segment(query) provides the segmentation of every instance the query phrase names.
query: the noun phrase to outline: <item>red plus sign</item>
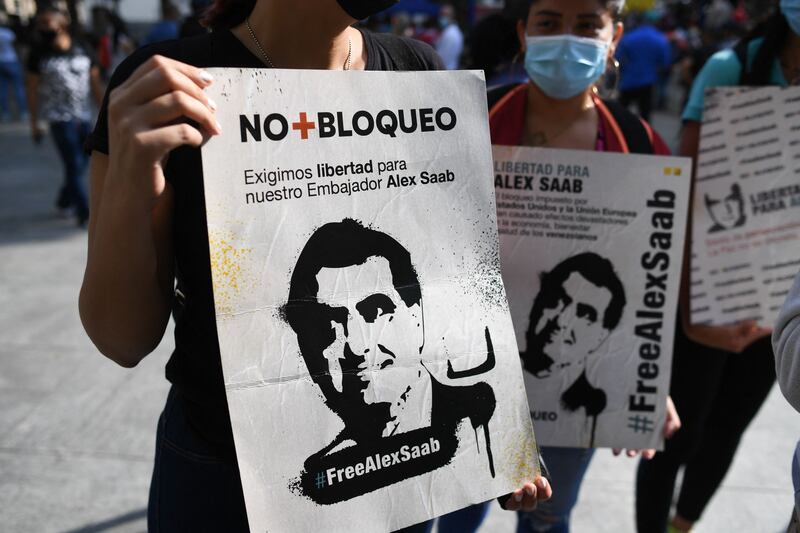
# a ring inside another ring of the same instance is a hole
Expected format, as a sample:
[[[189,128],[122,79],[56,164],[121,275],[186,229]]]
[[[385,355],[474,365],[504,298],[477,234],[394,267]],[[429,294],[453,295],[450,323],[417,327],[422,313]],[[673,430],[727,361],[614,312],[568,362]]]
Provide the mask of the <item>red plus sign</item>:
[[[301,112],[299,115],[299,122],[292,123],[292,128],[295,130],[301,130],[301,139],[308,139],[308,129],[315,129],[315,123],[307,121],[307,116],[305,112]]]

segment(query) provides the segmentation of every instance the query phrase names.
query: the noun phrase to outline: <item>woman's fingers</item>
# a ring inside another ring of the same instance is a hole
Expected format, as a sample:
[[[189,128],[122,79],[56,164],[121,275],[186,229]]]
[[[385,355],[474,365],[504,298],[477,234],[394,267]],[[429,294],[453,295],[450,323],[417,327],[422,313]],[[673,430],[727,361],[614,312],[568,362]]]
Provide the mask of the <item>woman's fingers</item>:
[[[205,88],[213,82],[213,77],[206,71],[185,63],[159,55],[154,55],[137,68],[121,86],[123,87],[132,85],[152,71],[159,69],[173,69],[183,73],[187,77],[195,82],[199,87]]]
[[[655,455],[657,450],[653,449],[645,449],[641,451],[641,455],[643,459],[648,460],[652,459]]]
[[[186,123],[180,123],[150,130],[142,131],[133,135],[132,142],[145,152],[155,161],[159,160],[172,150],[181,146],[186,145],[198,147],[203,143],[203,135],[198,129]]]
[[[527,482],[520,488],[514,491],[507,500],[504,506],[505,509],[511,511],[533,511],[537,506],[539,501],[543,501],[549,499],[552,495],[552,488],[545,478],[540,476],[535,482]]]
[[[207,105],[209,101],[202,87],[180,70],[169,68],[159,68],[151,71],[126,89],[125,100],[134,105],[140,105],[172,91],[182,91]]]
[[[512,492],[509,496],[504,505],[504,509],[511,511],[519,510],[521,502],[523,498],[523,491],[521,488]]]
[[[538,503],[538,487],[532,483],[528,482],[523,487],[523,497],[520,503],[520,510],[525,511],[531,511],[535,509]]]
[[[535,484],[538,490],[538,500],[542,501],[547,500],[552,497],[552,487],[545,477],[540,476],[540,477],[536,479]]]
[[[182,117],[189,118],[201,126],[208,132],[212,134],[218,134],[222,132],[214,114],[215,104],[205,105],[200,101],[181,91],[173,91],[147,103],[138,110],[139,118],[146,128],[152,128],[162,126]]]
[[[678,413],[670,396],[668,395],[666,405],[666,419],[664,429],[664,437],[667,439],[671,438],[680,428],[682,424]]]
[[[126,83],[111,92],[109,99],[109,116],[111,121],[128,115],[131,109],[147,103],[163,95],[176,91],[181,91],[196,99],[208,107],[215,107],[208,97],[200,86],[178,69],[170,68],[154,68],[131,84]]]

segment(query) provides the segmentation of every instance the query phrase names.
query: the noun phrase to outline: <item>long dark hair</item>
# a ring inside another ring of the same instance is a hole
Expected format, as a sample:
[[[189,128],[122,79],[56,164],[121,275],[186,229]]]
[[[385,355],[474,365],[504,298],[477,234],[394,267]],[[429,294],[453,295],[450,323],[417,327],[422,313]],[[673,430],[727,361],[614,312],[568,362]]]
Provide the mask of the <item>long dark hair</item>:
[[[775,59],[779,58],[788,38],[790,30],[785,17],[780,11],[776,10],[766,21],[756,27],[752,31],[744,40],[746,43],[763,36],[763,40],[752,62],[750,70],[746,64],[742,66],[743,75],[741,81],[741,85],[768,85],[772,83],[771,76]]]
[[[256,4],[256,0],[214,0],[213,4],[207,9],[203,18],[203,25],[213,30],[222,29],[229,29],[241,24],[252,11]]]

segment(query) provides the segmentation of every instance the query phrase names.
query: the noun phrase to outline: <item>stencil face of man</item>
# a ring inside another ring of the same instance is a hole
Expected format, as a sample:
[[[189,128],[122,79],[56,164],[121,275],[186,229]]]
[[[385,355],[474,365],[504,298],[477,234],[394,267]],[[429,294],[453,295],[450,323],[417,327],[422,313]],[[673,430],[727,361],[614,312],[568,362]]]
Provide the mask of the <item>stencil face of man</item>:
[[[543,339],[543,352],[558,363],[570,363],[580,361],[597,349],[607,337],[610,331],[603,326],[603,317],[613,297],[609,289],[593,284],[577,272],[572,272],[559,289],[553,288],[557,296],[545,305],[542,314],[535,327],[536,336]]]
[[[721,200],[714,199],[706,195],[705,202],[710,216],[716,225],[720,226],[725,229],[729,229],[733,227],[742,219],[743,215],[744,203],[741,194],[738,190],[732,190],[731,193]]]
[[[322,351],[337,392],[353,393],[344,389],[348,384],[343,375],[355,374],[365,404],[384,403],[399,405],[421,375],[421,354],[424,338],[422,311],[420,303],[408,307],[395,289],[388,259],[373,255],[362,264],[338,268],[322,268],[316,277],[319,286],[317,301],[329,309],[330,325],[335,333],[335,340]]]

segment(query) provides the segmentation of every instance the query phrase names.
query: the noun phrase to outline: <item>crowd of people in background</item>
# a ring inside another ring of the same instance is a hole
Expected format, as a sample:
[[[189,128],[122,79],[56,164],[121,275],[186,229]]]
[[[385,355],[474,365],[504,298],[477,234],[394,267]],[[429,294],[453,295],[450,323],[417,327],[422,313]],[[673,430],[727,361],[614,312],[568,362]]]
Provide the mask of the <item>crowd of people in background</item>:
[[[119,14],[111,9],[101,5],[93,6],[88,24],[81,24],[70,19],[69,14],[57,4],[41,5],[36,17],[26,24],[0,10],[0,121],[29,122],[33,142],[40,143],[48,131],[62,162],[64,177],[55,199],[55,208],[67,215],[75,215],[78,226],[85,227],[89,216],[89,203],[85,177],[89,159],[83,146],[101,104],[106,85],[117,66],[141,45],[185,37],[208,31],[199,23],[203,10],[211,4],[210,0],[192,0],[192,11],[184,18],[175,5],[167,3],[162,6],[162,20],[151,26],[141,38],[137,38]]]
[[[618,63],[609,70],[605,86],[625,105],[631,105],[645,120],[649,119],[652,109],[666,109],[669,104],[667,87],[671,84],[681,87],[686,95],[700,69],[714,52],[731,47],[759,21],[759,3],[730,0],[691,1],[656,2],[659,7],[643,12],[629,12],[624,15],[625,32],[617,52]],[[507,8],[487,9],[479,13],[467,13],[453,5],[415,2],[413,10],[407,10],[402,3],[360,23],[372,31],[387,32],[420,40],[434,46],[447,69],[470,68],[485,70],[489,87],[513,81],[525,81],[526,76],[518,50],[512,19]],[[83,25],[69,23],[76,39],[86,45],[100,68],[103,79],[107,80],[118,64],[139,46],[165,40],[188,37],[208,30],[201,25],[202,12],[211,4],[211,0],[191,0],[189,13],[182,13],[175,4],[163,4],[161,20],[134,33],[118,12],[100,4],[92,8],[89,20]],[[24,25],[18,18],[0,11],[0,121],[27,119],[28,113],[24,92],[25,58],[42,44],[33,19]],[[685,102],[673,102],[677,107]]]
[[[693,81],[708,58],[721,49],[730,48],[758,21],[758,3],[733,2],[728,0],[712,0],[697,2],[666,2],[648,11],[624,14],[625,32],[616,51],[617,62],[610,66],[602,83],[604,97],[618,98],[624,106],[631,106],[644,120],[650,120],[653,109],[665,110],[670,105],[674,111],[684,103]],[[471,68],[484,70],[489,88],[528,79],[520,53],[510,8],[516,0],[509,0],[505,9],[488,9],[478,13],[464,11],[454,5],[416,2],[411,10],[401,3],[360,23],[372,31],[387,32],[420,40],[435,48],[447,69]],[[103,5],[95,5],[86,24],[66,20],[69,35],[97,69],[102,82],[106,84],[119,63],[141,45],[199,34],[208,31],[201,23],[203,11],[211,5],[211,0],[191,0],[189,13],[181,13],[175,4],[163,3],[161,20],[144,29],[133,32],[119,13]],[[47,84],[30,88],[37,77],[37,66],[31,60],[53,45],[44,38],[36,18],[26,24],[0,10],[0,121],[30,121],[33,138],[38,142],[43,132],[39,120],[51,120],[39,114],[38,107],[55,98],[80,98],[93,106],[88,96],[93,87],[80,87],[85,95],[65,94],[47,96],[39,102],[38,93],[47,89]],[[71,155],[81,143],[76,140],[68,150],[63,143],[57,143],[65,166],[65,182],[55,201],[59,210],[75,209],[78,222],[84,225],[88,215],[83,190],[75,176],[83,174],[83,164],[76,164]],[[676,94],[676,89],[687,95],[683,101],[671,102],[668,96]],[[88,108],[79,113],[82,121],[90,122]]]

